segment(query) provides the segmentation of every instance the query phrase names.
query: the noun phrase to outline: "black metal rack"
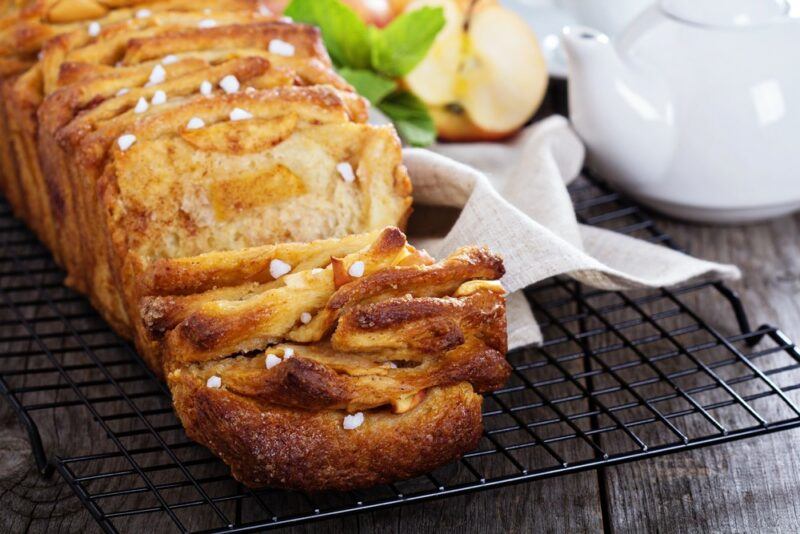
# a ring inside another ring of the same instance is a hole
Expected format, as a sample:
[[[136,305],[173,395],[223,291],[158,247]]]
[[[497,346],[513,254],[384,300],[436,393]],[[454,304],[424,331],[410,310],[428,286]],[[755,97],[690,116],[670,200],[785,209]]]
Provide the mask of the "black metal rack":
[[[63,276],[44,247],[0,204],[0,388],[28,433],[36,463],[44,475],[56,469],[106,532],[125,531],[131,516],[147,515],[149,524],[157,531],[244,531],[265,529],[417,502],[616,464],[800,426],[800,351],[779,329],[766,325],[752,332],[738,297],[721,282],[700,282],[677,288],[620,293],[591,290],[563,277],[531,287],[526,293],[545,334],[545,344],[508,354],[515,371],[506,387],[486,397],[484,408],[485,433],[477,450],[425,477],[363,491],[312,495],[273,490],[252,491],[234,482],[224,465],[202,447],[188,441],[171,408],[168,389],[156,379],[127,343],[116,337],[83,298],[62,285]],[[590,176],[570,187],[580,221],[675,247],[640,208],[624,199]],[[90,450],[74,450],[68,436],[42,439],[41,429],[50,436],[66,420],[90,434]],[[716,312],[701,318],[699,308]]]

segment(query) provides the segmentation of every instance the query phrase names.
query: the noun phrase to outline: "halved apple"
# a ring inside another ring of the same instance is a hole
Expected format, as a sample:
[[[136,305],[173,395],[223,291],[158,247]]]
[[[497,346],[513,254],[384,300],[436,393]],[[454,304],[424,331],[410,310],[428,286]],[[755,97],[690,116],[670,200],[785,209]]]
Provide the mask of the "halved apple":
[[[546,90],[548,78],[545,62],[533,31],[519,16],[492,0],[414,0],[405,7],[408,11],[427,5],[443,7],[447,22],[427,55],[404,80],[407,87],[429,106],[441,138],[449,140],[475,140],[498,139],[514,133],[529,119],[540,105]]]

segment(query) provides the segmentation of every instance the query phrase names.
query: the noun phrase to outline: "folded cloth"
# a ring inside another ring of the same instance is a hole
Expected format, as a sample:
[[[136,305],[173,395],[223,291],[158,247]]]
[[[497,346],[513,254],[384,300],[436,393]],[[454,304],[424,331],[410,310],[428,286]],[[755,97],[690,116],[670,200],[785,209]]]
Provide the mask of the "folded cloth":
[[[723,280],[741,277],[737,267],[697,259],[669,248],[607,230],[578,223],[566,186],[580,174],[585,154],[584,147],[564,116],[554,116],[530,126],[508,143],[440,144],[429,150],[406,148],[403,157],[413,183],[415,204],[462,209],[456,221],[444,237],[411,237],[415,245],[425,248],[436,257],[442,257],[458,247],[476,243],[487,246],[503,255],[507,273],[502,281],[508,291],[509,347],[513,348],[542,341],[542,336],[521,289],[547,278],[564,274],[590,286],[610,290],[670,286],[700,277]]]

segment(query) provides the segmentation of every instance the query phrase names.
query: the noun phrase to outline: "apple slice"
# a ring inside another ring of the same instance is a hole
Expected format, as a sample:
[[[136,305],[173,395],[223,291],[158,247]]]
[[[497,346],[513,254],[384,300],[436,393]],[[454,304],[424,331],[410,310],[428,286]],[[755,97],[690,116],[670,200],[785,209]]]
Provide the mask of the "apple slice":
[[[459,99],[472,121],[481,128],[493,132],[513,131],[521,127],[533,114],[539,106],[544,96],[548,80],[546,65],[533,32],[526,23],[514,13],[498,5],[491,5],[484,8],[475,8],[469,21],[467,39],[466,56],[462,62],[459,84],[457,88]]]
[[[548,76],[544,60],[534,34],[527,24],[514,13],[492,0],[470,2],[462,0],[417,0],[406,7],[410,10],[426,5],[439,5],[444,8],[447,23],[426,57],[405,79],[406,86],[429,106],[441,138],[452,140],[485,140],[502,138],[515,132],[531,117],[541,103],[547,87]]]
[[[456,83],[462,55],[462,47],[464,40],[464,26],[466,12],[461,10],[454,0],[418,0],[410,3],[406,8],[408,12],[428,6],[433,7],[442,7],[445,17],[445,26],[441,29],[428,53],[412,72],[408,73],[404,80],[409,89],[424,102],[429,105],[445,105],[456,101]]]

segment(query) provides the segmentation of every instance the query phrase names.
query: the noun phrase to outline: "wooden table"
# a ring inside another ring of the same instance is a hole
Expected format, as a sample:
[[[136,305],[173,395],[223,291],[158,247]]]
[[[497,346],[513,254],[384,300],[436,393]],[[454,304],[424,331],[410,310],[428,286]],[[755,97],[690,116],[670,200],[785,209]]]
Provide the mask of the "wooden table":
[[[654,532],[800,532],[800,449],[794,445],[800,438],[800,429],[752,439],[512,487],[313,524],[292,531],[369,532],[557,532],[561,531]],[[744,274],[743,281],[731,284],[740,294],[753,324],[769,323],[780,326],[793,340],[800,340],[800,215],[746,227],[705,227],[658,219],[659,225],[692,253],[705,258],[740,265]],[[8,404],[0,401],[0,532],[94,532],[100,529],[59,476],[44,480],[36,471],[26,438]],[[58,431],[64,423],[54,419],[49,424],[56,432],[49,439],[67,450],[100,435],[89,418],[84,426]],[[693,304],[703,317],[714,317],[721,303],[698,301]],[[155,528],[146,517],[131,519],[131,532],[148,532]]]

